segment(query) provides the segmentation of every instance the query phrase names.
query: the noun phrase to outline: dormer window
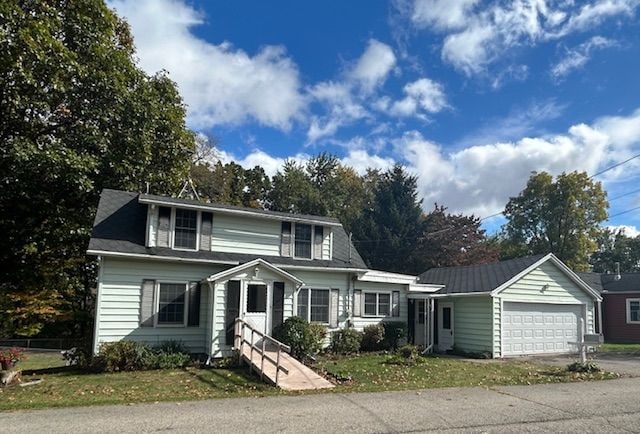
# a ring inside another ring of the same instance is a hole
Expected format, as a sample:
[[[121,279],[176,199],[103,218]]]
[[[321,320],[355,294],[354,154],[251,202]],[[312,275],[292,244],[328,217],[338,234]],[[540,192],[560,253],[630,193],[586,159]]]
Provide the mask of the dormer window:
[[[312,225],[296,223],[295,228],[294,257],[298,258],[302,258],[311,259],[312,255],[312,251],[311,247],[312,243]]]
[[[193,210],[179,209],[175,209],[175,216],[174,241],[174,248],[195,250],[197,247],[197,218],[198,216],[197,211]]]

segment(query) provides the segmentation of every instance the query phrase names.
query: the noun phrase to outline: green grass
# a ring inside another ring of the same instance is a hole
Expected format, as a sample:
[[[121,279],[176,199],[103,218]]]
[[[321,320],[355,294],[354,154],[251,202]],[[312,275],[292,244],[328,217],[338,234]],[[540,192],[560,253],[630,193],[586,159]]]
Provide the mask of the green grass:
[[[619,353],[636,354],[640,354],[640,344],[638,343],[619,344],[613,343],[604,343],[598,348],[597,352],[610,353]]]
[[[357,356],[336,359],[326,358],[318,361],[317,367],[340,379],[351,379],[343,382],[336,390],[342,392],[375,392],[379,391],[455,387],[507,385],[521,385],[607,379],[617,378],[618,374],[610,373],[580,374],[567,372],[564,368],[544,365],[525,361],[480,361],[474,362],[442,357],[424,357],[421,362],[412,366],[393,364],[394,356],[381,354],[376,355]]]
[[[246,366],[241,369],[208,369],[190,368],[184,369],[110,373],[86,373],[70,367],[59,367],[63,364],[56,353],[32,354],[17,366],[25,371],[23,381],[41,378],[42,383],[26,387],[14,386],[0,390],[0,410],[10,410],[109,404],[123,404],[149,402],[193,400],[234,397],[252,397],[285,394],[274,387],[261,383],[257,377],[248,375]],[[333,377],[351,377],[351,381],[339,381],[333,392],[353,392],[398,390],[449,387],[481,386],[546,383],[616,378],[616,374],[607,373],[587,374],[573,374],[559,368],[518,361],[488,361],[468,362],[451,358],[429,357],[414,366],[394,365],[392,356],[381,354],[368,354],[359,356],[339,358],[320,358],[315,367],[328,373]]]

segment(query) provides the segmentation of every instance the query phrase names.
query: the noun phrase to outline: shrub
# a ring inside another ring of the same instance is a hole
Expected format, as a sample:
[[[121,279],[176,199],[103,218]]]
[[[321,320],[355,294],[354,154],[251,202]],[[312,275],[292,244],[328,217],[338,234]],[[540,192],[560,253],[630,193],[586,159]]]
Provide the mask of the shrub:
[[[100,348],[97,356],[94,360],[94,367],[108,372],[141,370],[153,367],[155,360],[154,354],[147,345],[133,341],[126,340],[116,342],[104,343]]]
[[[374,324],[364,327],[363,332],[361,347],[361,351],[379,351],[384,349],[384,342],[385,330],[383,324],[377,323],[379,324]]]
[[[290,317],[273,330],[273,337],[283,343],[291,347],[291,356],[304,360],[312,354],[314,347],[314,339],[307,321],[299,317]]]
[[[586,373],[592,373],[601,371],[600,367],[594,362],[584,362],[586,363],[579,362],[575,362],[567,366],[567,370],[571,372]]]
[[[24,359],[24,351],[18,348],[10,348],[5,350],[0,350],[0,369],[10,369],[14,367],[18,362]]]
[[[310,354],[317,354],[323,350],[325,341],[327,333],[327,328],[323,325],[319,323],[310,323],[309,328],[311,340]]]
[[[385,346],[393,351],[397,350],[400,341],[406,337],[407,331],[407,325],[402,322],[383,322],[384,332],[384,338]]]
[[[190,355],[185,353],[177,352],[173,352],[173,353],[161,351],[152,355],[152,368],[159,369],[173,369],[185,367],[189,363],[191,359]]]
[[[345,328],[333,332],[331,338],[331,351],[337,354],[349,354],[356,353],[360,348],[363,334],[360,332],[352,328]]]
[[[186,345],[182,341],[178,340],[168,340],[162,342],[154,348],[155,351],[164,353],[173,354],[179,353],[188,355],[190,352]]]
[[[90,367],[92,357],[90,349],[82,347],[72,347],[71,349],[62,351],[61,352],[62,359],[65,361],[66,366],[75,366],[81,368],[85,368]]]

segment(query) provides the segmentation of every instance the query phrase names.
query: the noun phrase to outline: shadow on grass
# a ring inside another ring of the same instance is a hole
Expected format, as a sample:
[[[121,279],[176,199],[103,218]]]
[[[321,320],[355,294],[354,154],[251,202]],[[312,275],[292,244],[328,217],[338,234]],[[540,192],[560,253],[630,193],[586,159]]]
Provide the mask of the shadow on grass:
[[[252,389],[257,390],[267,390],[271,388],[268,384],[260,382],[258,378],[252,374],[248,374],[246,369],[237,368],[231,369],[216,369],[196,370],[184,370],[191,376],[201,383],[211,388],[221,390],[227,390],[229,387],[240,388],[248,390]],[[203,373],[209,374],[209,377]]]
[[[95,373],[72,366],[62,366],[58,367],[53,367],[37,369],[28,369],[22,370],[22,375],[34,375],[57,374],[64,373],[78,375]]]

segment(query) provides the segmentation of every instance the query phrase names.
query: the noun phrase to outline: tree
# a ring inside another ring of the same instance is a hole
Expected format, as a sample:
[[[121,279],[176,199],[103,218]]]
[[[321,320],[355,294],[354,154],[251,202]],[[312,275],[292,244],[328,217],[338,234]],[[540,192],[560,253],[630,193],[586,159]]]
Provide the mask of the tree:
[[[511,197],[503,213],[507,219],[504,229],[504,235],[514,254],[526,254],[553,253],[573,269],[579,271],[588,270],[588,258],[597,248],[597,238],[600,233],[600,223],[606,219],[608,204],[601,183],[592,181],[585,172],[562,173],[554,180],[550,174],[542,172],[532,175],[523,191],[516,197]]]
[[[374,172],[369,172],[370,181],[373,186],[372,200],[369,205],[365,208],[361,217],[354,225],[354,238],[356,245],[364,260],[370,267],[387,271],[404,272],[415,272],[408,260],[414,252],[416,241],[421,229],[421,202],[418,198],[417,187],[417,178],[408,174],[401,165],[396,165],[381,175]]]
[[[611,273],[616,271],[616,262],[620,265],[620,272],[636,272],[640,271],[640,237],[630,237],[626,235],[623,229],[615,231],[605,228],[598,238],[598,250],[590,257],[590,263],[592,266],[592,271],[600,273]]]
[[[445,207],[435,204],[434,210],[423,216],[422,230],[417,246],[412,256],[415,270],[419,273],[431,268],[489,263],[494,262],[499,258],[499,248],[487,239],[486,233],[481,227],[481,222],[479,218],[474,216],[466,216],[462,214],[450,214]]]
[[[99,0],[55,1],[43,2],[19,1],[0,3],[0,144],[0,233],[0,335],[33,335],[41,332],[47,323],[68,319],[73,326],[89,318],[90,291],[94,283],[95,262],[85,259],[85,252],[100,191],[106,187],[142,191],[149,182],[152,192],[165,193],[177,191],[189,168],[194,146],[194,135],[184,126],[185,108],[174,83],[163,73],[150,77],[135,65],[133,42],[128,26]]]

